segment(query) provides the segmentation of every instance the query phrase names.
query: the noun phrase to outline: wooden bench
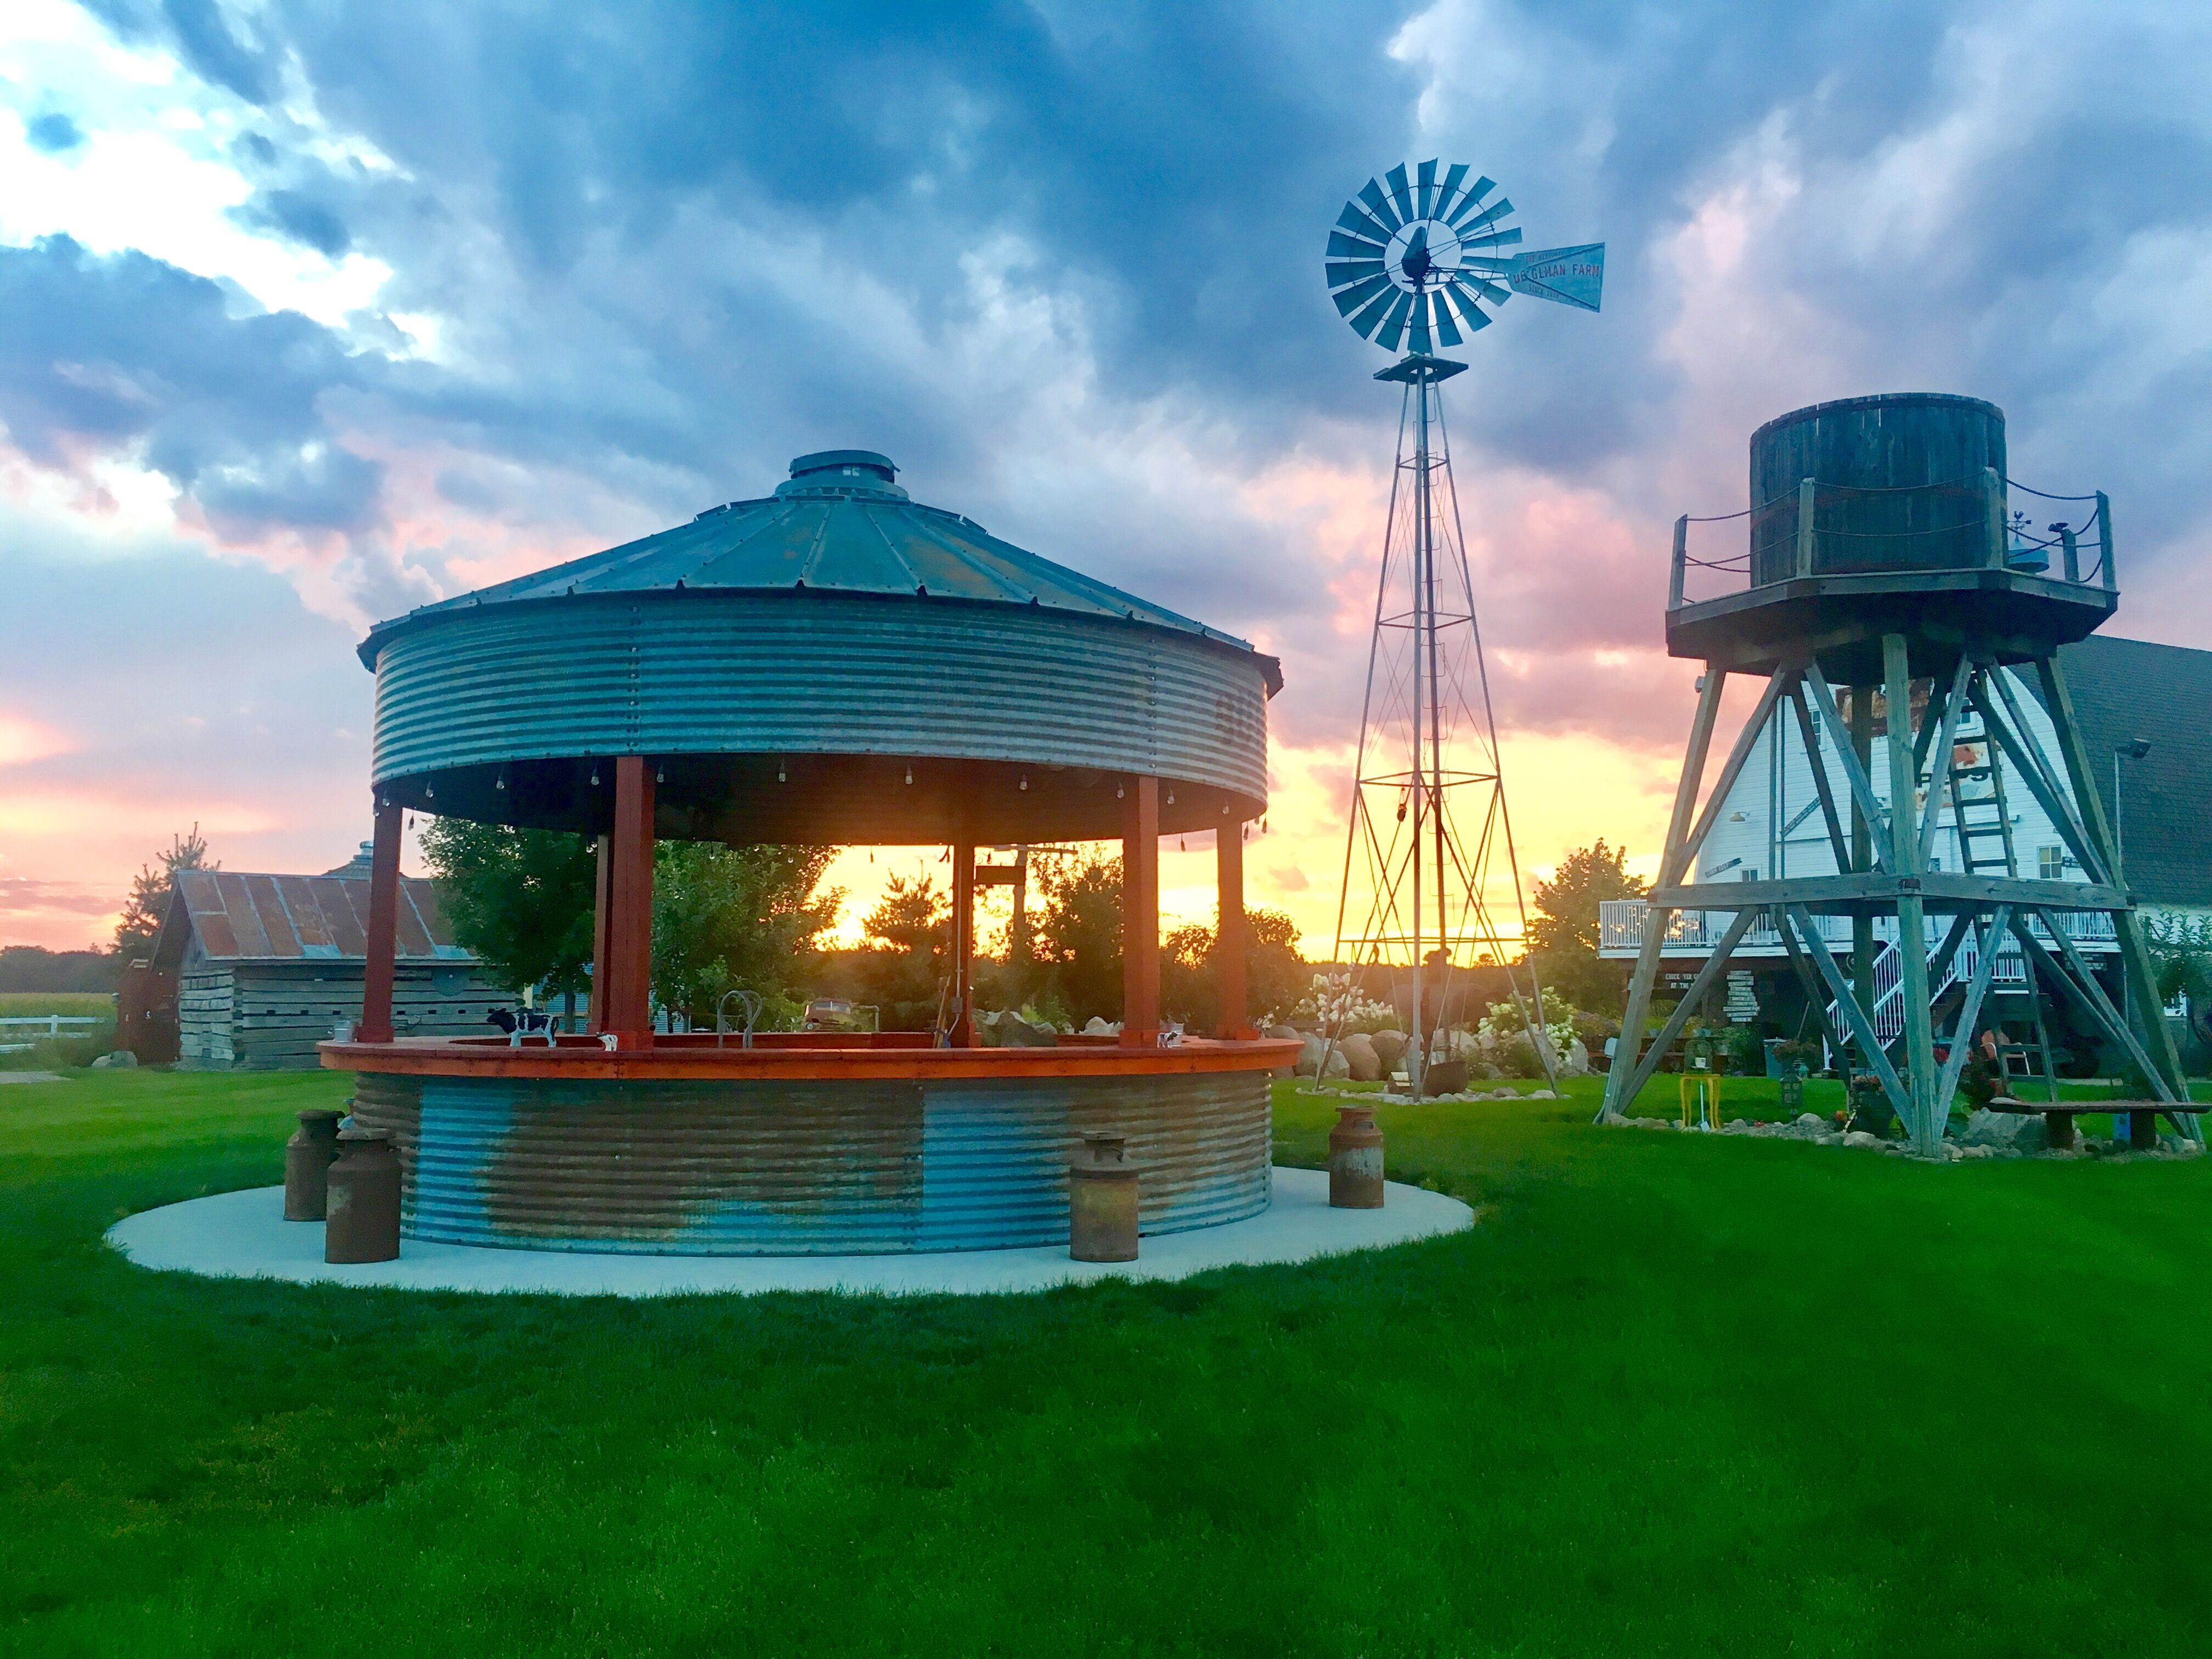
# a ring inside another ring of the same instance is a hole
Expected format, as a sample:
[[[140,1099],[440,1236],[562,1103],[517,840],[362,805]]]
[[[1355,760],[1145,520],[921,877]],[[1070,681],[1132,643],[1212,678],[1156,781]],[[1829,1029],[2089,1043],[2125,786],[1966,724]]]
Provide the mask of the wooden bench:
[[[2190,1110],[2188,1107],[2154,1101],[2130,1100],[2098,1102],[2073,1101],[2031,1103],[2001,1096],[1986,1102],[1985,1109],[2003,1115],[2042,1115],[2046,1122],[2049,1146],[2058,1150],[2075,1146],[2075,1117],[2085,1114],[2109,1114],[2129,1120],[2129,1145],[2133,1151],[2149,1151],[2157,1148],[2156,1119],[2162,1114],[2172,1120],[2177,1132],[2183,1132],[2179,1114]]]

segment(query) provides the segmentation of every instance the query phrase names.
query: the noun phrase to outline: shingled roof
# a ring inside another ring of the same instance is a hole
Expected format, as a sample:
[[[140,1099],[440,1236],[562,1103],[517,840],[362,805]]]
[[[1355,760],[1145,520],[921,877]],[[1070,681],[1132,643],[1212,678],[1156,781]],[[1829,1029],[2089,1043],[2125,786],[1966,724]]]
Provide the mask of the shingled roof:
[[[198,870],[177,872],[171,902],[155,945],[154,964],[166,972],[181,965],[190,939],[196,937],[205,957],[219,962],[363,962],[370,888],[364,861],[358,860],[337,872],[313,876]],[[398,921],[398,960],[472,964],[475,956],[455,944],[429,878],[402,878]]]
[[[2101,635],[2062,647],[2060,657],[2108,823],[2114,811],[2114,751],[2140,738],[2151,745],[2144,758],[2120,760],[2122,857],[2128,887],[2151,905],[2212,906],[2212,799],[2208,799],[2208,780],[2212,780],[2212,730],[2205,714],[2212,706],[2212,652]]]

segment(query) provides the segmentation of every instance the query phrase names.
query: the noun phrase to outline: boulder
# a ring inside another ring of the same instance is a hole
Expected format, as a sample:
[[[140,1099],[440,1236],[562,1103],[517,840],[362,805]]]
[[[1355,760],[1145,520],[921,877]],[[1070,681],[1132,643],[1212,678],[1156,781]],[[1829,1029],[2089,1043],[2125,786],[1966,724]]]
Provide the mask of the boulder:
[[[1998,1113],[1978,1109],[1969,1115],[1960,1143],[1967,1148],[1984,1147],[2026,1152],[2046,1151],[2049,1144],[2045,1120],[2039,1115]]]
[[[1286,1024],[1279,1023],[1267,1028],[1265,1034],[1270,1039],[1303,1041],[1306,1034]]]
[[[95,1058],[90,1064],[95,1068],[121,1068],[134,1067],[139,1063],[134,1052],[125,1049],[118,1049]]]
[[[1328,1047],[1320,1036],[1309,1035],[1294,1068],[1296,1075],[1324,1079],[1347,1079],[1350,1075],[1349,1062],[1340,1047]],[[1327,1049],[1326,1066],[1323,1070],[1323,1056],[1325,1046]]]
[[[1049,1047],[1057,1045],[1060,1034],[1049,1025],[1031,1024],[1012,1011],[1002,1011],[981,1017],[976,1023],[982,1033],[985,1047]]]
[[[1588,1076],[1591,1071],[1591,1058],[1588,1048],[1578,1037],[1571,1041],[1565,1053],[1559,1056],[1561,1073],[1567,1076]]]
[[[1538,1088],[1530,1091],[1519,1097],[1532,1100],[1555,1100],[1563,1097],[1555,1091],[1548,1088]],[[1514,1091],[1503,1091],[1509,1096]]]
[[[1366,1034],[1350,1033],[1339,1040],[1338,1049],[1346,1058],[1349,1080],[1365,1082],[1377,1081],[1381,1079],[1383,1068],[1376,1046]]]
[[[1843,1136],[1841,1144],[1848,1147],[1865,1149],[1881,1147],[1886,1144],[1881,1137],[1864,1131],[1854,1130],[1846,1133]]]
[[[1099,1017],[1094,1017],[1083,1027],[1083,1034],[1086,1036],[1118,1036],[1121,1028],[1119,1022],[1109,1022]]]
[[[1386,1029],[1371,1034],[1370,1040],[1384,1070],[1395,1071],[1401,1067],[1409,1039],[1404,1032],[1393,1029]]]

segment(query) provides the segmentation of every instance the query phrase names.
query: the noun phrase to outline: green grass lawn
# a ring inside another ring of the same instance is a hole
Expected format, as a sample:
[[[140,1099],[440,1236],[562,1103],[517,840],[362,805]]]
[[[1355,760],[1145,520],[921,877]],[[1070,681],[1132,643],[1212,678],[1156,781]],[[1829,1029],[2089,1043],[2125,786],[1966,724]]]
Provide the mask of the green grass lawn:
[[[471,1654],[2201,1655],[2212,1647],[2212,1434],[2203,1408],[2212,1361],[2202,1267],[2212,1220],[2212,1164],[2015,1161],[1942,1168],[1792,1143],[1589,1127],[1588,1098],[1383,1109],[1393,1170],[1480,1206],[1474,1233],[1302,1268],[1227,1271],[1172,1286],[1100,1285],[1007,1300],[483,1298],[204,1281],[131,1269],[99,1241],[130,1210],[276,1178],[292,1110],[342,1097],[339,1079],[116,1073],[0,1091],[0,1652]],[[1285,1088],[1276,1117],[1284,1160],[1321,1162],[1329,1110]]]

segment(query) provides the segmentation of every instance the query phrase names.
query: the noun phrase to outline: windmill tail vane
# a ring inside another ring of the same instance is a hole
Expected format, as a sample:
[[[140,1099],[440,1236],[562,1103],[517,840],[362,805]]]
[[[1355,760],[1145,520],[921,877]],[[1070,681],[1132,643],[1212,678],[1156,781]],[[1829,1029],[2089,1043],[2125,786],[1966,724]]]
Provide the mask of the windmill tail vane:
[[[1512,964],[1507,945],[1526,940],[1526,915],[1442,404],[1441,382],[1466,366],[1432,354],[1462,343],[1516,293],[1594,313],[1601,307],[1605,249],[1601,242],[1522,252],[1511,203],[1489,177],[1434,160],[1393,168],[1347,200],[1328,236],[1325,276],[1338,312],[1362,337],[1404,357],[1376,377],[1404,385],[1404,402],[1347,831],[1336,957],[1375,973],[1410,979],[1412,1030],[1407,1062],[1408,1086],[1419,1097],[1431,1066],[1452,1056],[1430,1051],[1448,1028],[1469,1023],[1465,972],[1491,963],[1523,1018],[1547,1073],[1556,1081],[1558,1060],[1543,1032],[1542,993],[1532,959]]]

